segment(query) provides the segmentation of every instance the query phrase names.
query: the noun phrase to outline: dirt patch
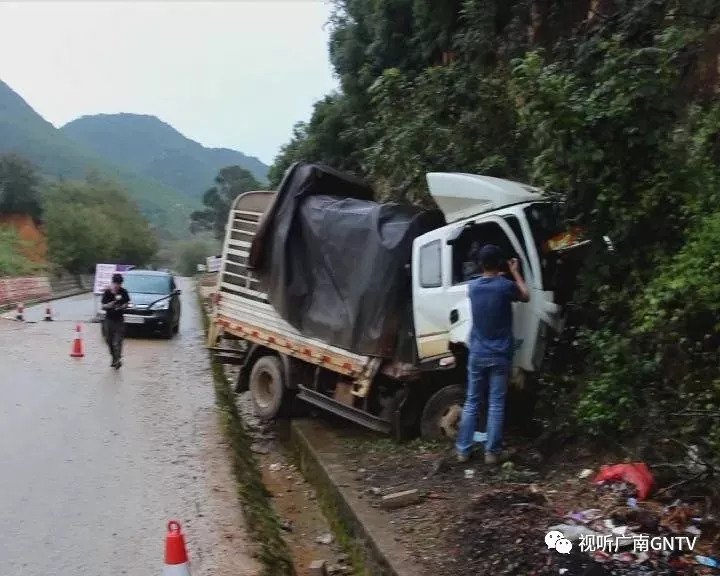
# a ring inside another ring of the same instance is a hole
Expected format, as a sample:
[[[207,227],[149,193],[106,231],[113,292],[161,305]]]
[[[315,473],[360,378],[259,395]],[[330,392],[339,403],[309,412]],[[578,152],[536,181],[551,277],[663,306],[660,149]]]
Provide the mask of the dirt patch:
[[[22,243],[21,252],[31,261],[37,263],[45,263],[47,256],[47,246],[45,236],[35,223],[30,215],[26,214],[4,214],[0,216],[0,225],[6,225],[12,227],[17,233]]]
[[[464,464],[457,463],[450,447],[416,442],[401,446],[388,440],[335,428],[344,457],[356,472],[354,489],[361,493],[368,506],[380,508],[383,495],[415,488],[425,494],[423,503],[386,513],[396,537],[425,569],[424,574],[484,575],[557,575],[652,574],[656,575],[716,574],[720,572],[696,565],[695,554],[720,557],[717,527],[691,528],[691,517],[713,518],[708,505],[699,502],[685,510],[683,523],[673,533],[657,525],[659,520],[669,517],[686,504],[672,507],[674,498],[645,503],[632,500],[633,490],[630,485],[617,484],[600,487],[590,483],[600,464],[586,450],[572,448],[560,451],[552,461],[546,461],[528,446],[517,446],[512,460],[499,467],[488,468],[479,457]],[[564,555],[547,548],[544,539],[549,527],[560,524],[582,525],[571,518],[571,514],[591,509],[599,510],[595,524],[584,524],[587,529],[610,530],[604,522],[611,522],[616,526],[638,524],[633,528],[643,534],[683,535],[700,534],[693,554],[671,555],[651,552],[645,556],[622,554],[623,550],[593,559],[588,551],[580,551],[580,541],[576,539],[570,554]],[[644,522],[651,527],[638,528]]]

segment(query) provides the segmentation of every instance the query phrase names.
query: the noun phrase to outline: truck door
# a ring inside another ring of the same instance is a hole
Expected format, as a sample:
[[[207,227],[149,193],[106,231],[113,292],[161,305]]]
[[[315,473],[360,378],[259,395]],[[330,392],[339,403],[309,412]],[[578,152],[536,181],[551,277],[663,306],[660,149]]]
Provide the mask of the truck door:
[[[529,257],[534,257],[535,253],[528,255],[522,248],[520,241],[510,226],[500,216],[488,215],[472,221],[450,225],[419,238],[414,249],[413,269],[414,305],[418,351],[420,360],[448,352],[450,342],[468,345],[472,320],[467,290],[469,282],[477,271],[472,269],[474,251],[482,245],[490,243],[498,245],[508,257],[518,257],[521,271],[531,291],[531,303],[514,303],[513,325],[516,345],[514,366],[532,372],[539,360],[538,347],[541,343],[542,331],[541,311],[546,305],[544,293],[537,286]],[[534,310],[539,306],[540,315]]]
[[[446,300],[447,264],[448,246],[446,245],[447,227],[443,227],[416,238],[413,244],[412,267],[413,305],[414,328],[419,360],[423,360],[445,354],[449,351],[449,320]]]

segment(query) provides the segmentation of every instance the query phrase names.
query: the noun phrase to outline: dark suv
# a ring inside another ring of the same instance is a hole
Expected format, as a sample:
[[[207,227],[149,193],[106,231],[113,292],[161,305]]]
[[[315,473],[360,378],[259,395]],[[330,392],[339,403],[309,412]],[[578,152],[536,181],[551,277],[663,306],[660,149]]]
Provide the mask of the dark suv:
[[[123,287],[129,292],[130,302],[124,316],[126,325],[153,331],[158,331],[165,337],[170,339],[178,332],[179,328],[181,309],[180,297],[181,291],[177,288],[175,279],[170,273],[162,271],[134,269],[124,273]]]

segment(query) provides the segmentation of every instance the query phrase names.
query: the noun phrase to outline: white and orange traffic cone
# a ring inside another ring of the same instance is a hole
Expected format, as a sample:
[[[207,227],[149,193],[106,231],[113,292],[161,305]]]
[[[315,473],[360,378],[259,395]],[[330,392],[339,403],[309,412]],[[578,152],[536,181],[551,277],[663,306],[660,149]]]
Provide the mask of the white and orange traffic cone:
[[[79,322],[76,327],[76,336],[73,343],[73,347],[70,356],[76,358],[84,357],[83,346],[81,331],[81,325]]]
[[[18,321],[24,321],[24,304],[22,303],[18,303],[16,309],[16,318],[14,318]]]
[[[185,545],[185,540],[180,525],[177,521],[171,520],[168,524],[168,532],[166,536],[165,555],[165,564],[163,572],[163,576],[190,576],[190,568],[188,556]]]
[[[45,314],[44,321],[53,321],[52,315],[52,311],[50,306],[48,305],[46,308]]]

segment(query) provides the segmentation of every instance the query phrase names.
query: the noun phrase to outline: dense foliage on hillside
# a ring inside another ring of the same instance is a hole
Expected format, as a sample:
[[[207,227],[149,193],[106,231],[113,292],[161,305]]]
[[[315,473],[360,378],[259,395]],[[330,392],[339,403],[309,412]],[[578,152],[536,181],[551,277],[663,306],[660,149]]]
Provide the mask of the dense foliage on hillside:
[[[54,265],[69,271],[79,273],[91,272],[97,262],[147,264],[158,250],[158,241],[147,220],[121,186],[91,171],[84,180],[44,181],[35,166],[22,157],[11,155],[0,155],[0,216],[30,215],[41,225],[47,241],[49,261]],[[22,241],[10,226],[3,226],[0,245],[1,275],[20,275],[39,268],[25,259]]]
[[[88,273],[93,271],[96,263],[127,263],[141,266],[148,263],[158,248],[157,241],[146,220],[124,191],[115,184],[91,174],[85,181],[65,181],[52,184],[46,196],[43,215],[47,237],[49,255],[52,262],[71,272]]]
[[[83,179],[89,171],[96,171],[106,178],[118,182],[138,205],[145,216],[149,218],[162,238],[169,240],[187,235],[187,220],[191,211],[200,204],[198,198],[191,199],[158,181],[146,177],[101,156],[91,149],[71,139],[44,119],[5,83],[0,80],[0,154],[15,153],[35,164],[43,175],[49,178]]]
[[[704,454],[720,459],[720,392],[718,303],[720,299],[720,180],[720,107],[711,100],[720,85],[716,63],[720,44],[720,4],[709,0],[549,0],[444,0],[431,3],[414,0],[335,0],[330,55],[343,90],[317,102],[311,120],[296,125],[293,138],[282,150],[270,172],[273,186],[293,160],[320,161],[370,178],[384,198],[428,202],[422,175],[431,170],[473,172],[516,179],[541,186],[562,199],[567,215],[586,227],[596,247],[587,259],[572,326],[549,354],[545,389],[557,420],[599,435],[632,434],[646,439],[673,434],[672,447],[685,440],[699,445]],[[600,238],[609,233],[617,249],[607,253]]]
[[[25,159],[14,154],[0,155],[0,214],[27,214],[39,221],[42,211],[42,201],[39,189],[40,181],[34,166]]]
[[[105,114],[81,117],[63,126],[60,130],[73,140],[94,150],[105,159],[132,170],[145,177],[156,180],[179,191],[186,196],[197,199],[210,183],[221,168],[232,165],[238,165],[249,171],[257,180],[266,181],[268,167],[259,160],[234,150],[218,148],[207,148],[183,135],[171,126],[153,116],[125,114]]]

